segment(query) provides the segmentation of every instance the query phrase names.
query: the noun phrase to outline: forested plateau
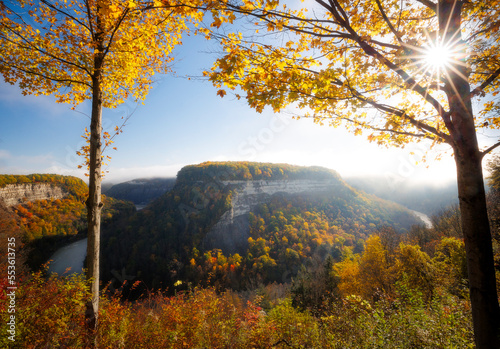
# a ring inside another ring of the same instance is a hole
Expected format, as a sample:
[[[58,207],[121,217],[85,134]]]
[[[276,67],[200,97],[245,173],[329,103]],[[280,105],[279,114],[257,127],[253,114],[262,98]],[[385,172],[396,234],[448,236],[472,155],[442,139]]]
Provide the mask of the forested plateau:
[[[173,189],[136,214],[117,223],[101,239],[103,274],[104,280],[112,280],[114,274],[121,271],[155,289],[183,289],[191,285],[216,285],[221,288],[245,289],[261,283],[290,282],[303,265],[322,264],[328,256],[339,262],[348,254],[362,252],[365,239],[382,227],[389,227],[399,234],[408,233],[411,226],[422,222],[403,207],[357,190],[347,185],[335,171],[317,167],[303,167],[280,164],[238,162],[208,163],[183,167],[180,171]]]

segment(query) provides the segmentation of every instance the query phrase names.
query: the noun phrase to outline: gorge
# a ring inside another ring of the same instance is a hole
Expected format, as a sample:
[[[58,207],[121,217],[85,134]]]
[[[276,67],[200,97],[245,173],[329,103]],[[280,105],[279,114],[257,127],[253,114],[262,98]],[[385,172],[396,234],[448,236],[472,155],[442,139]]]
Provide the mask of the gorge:
[[[184,167],[179,173],[174,187],[142,210],[121,222],[102,238],[103,275],[106,280],[113,278],[112,271],[122,270],[141,279],[150,287],[169,287],[180,279],[196,282],[209,276],[210,263],[217,260],[223,270],[232,266],[231,275],[246,275],[231,280],[243,287],[246,279],[257,277],[264,278],[265,282],[280,281],[285,269],[291,271],[290,276],[294,276],[302,264],[317,258],[321,260],[330,255],[339,257],[349,249],[355,252],[362,251],[364,239],[386,225],[399,233],[407,232],[413,224],[423,224],[412,212],[395,203],[383,200],[349,186],[335,171],[324,168],[248,162],[208,162]]]
[[[362,251],[364,240],[385,225],[398,232],[405,232],[414,224],[421,224],[421,220],[404,207],[351,187],[335,171],[317,167],[306,167],[278,164],[239,162],[209,162],[184,167],[178,174],[176,181],[168,189],[161,180],[154,183],[142,180],[118,187],[120,193],[147,193],[167,191],[135,214],[126,203],[109,197],[105,198],[101,247],[103,281],[112,280],[114,271],[125,270],[127,275],[134,275],[152,287],[168,287],[181,278],[194,281],[208,277],[205,273],[211,260],[217,259],[223,268],[233,265],[232,271],[242,288],[246,281],[258,275],[270,283],[287,270],[294,276],[301,264],[330,255],[338,258],[349,250],[355,252]],[[81,260],[72,269],[77,272],[81,267],[83,235],[77,234],[84,229],[86,185],[79,179],[47,175],[41,180],[33,177],[0,178],[0,198],[4,207],[19,217],[17,223],[37,249],[47,254],[41,264],[50,257],[55,260],[51,269],[59,268],[59,273],[66,269],[65,259]],[[62,246],[51,243],[57,235],[59,242],[77,242],[79,257],[67,246],[70,251],[65,257],[53,253]]]
[[[210,180],[202,185],[207,186],[212,186],[216,183],[220,190],[227,188],[232,191],[231,206],[220,218],[206,235],[203,241],[203,249],[220,249],[226,253],[235,253],[240,252],[248,247],[248,241],[250,230],[248,216],[258,205],[270,202],[272,198],[278,195],[291,197],[298,196],[317,197],[329,192],[333,196],[347,193],[353,196],[358,195],[356,190],[345,185],[337,175],[330,178],[316,179],[247,180],[229,180],[216,182]]]

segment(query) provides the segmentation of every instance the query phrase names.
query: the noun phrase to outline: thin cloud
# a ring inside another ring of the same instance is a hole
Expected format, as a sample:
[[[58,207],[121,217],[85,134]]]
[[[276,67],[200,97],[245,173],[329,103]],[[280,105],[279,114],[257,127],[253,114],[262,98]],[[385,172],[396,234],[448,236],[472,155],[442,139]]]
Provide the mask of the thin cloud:
[[[6,150],[0,149],[0,159],[7,159],[11,158],[11,156],[10,152]]]
[[[117,183],[128,181],[134,179],[140,178],[167,177],[175,177],[178,171],[188,164],[173,164],[171,165],[162,165],[142,167],[129,167],[115,168],[111,166],[109,169],[109,173],[106,173],[104,180],[106,182]]]
[[[39,96],[29,95],[23,96],[20,92],[19,86],[11,85],[0,80],[0,102],[9,105],[16,107],[19,106],[23,106],[23,108],[34,108],[37,110],[43,110],[44,112],[40,114],[44,117],[49,118],[59,117],[60,116],[71,112],[70,105],[66,104],[57,103],[53,96],[45,96],[43,95]]]

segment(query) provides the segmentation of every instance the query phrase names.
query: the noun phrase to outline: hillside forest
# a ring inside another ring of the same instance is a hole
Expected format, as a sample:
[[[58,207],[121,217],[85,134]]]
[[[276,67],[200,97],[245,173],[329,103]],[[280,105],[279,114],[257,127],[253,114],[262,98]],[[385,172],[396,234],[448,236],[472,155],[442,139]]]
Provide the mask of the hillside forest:
[[[142,210],[135,212],[133,204],[107,197],[102,245],[102,287],[99,330],[95,338],[99,348],[304,348],[474,348],[464,245],[456,206],[445,207],[431,216],[433,227],[426,227],[401,206],[350,187],[332,170],[284,165],[240,162],[236,163],[206,163],[185,167],[179,172],[175,186]],[[1,207],[0,228],[3,234],[15,234],[22,243],[16,265],[18,288],[16,292],[17,340],[13,344],[3,335],[1,345],[10,348],[65,347],[93,347],[85,325],[85,305],[90,295],[83,275],[61,277],[45,275],[46,267],[39,267],[49,245],[81,235],[86,185],[77,178],[51,175],[0,176],[1,185],[36,182],[49,182],[62,187],[68,194],[60,200],[26,202],[15,207]],[[296,180],[306,178],[330,180],[335,188],[320,195],[274,195],[248,212],[248,240],[246,249],[233,253],[220,249],[203,249],[204,238],[230,206],[238,190],[224,182],[234,180]],[[498,188],[493,175],[488,198],[494,238],[497,275],[500,271]],[[8,316],[7,309],[1,308],[3,327]],[[2,260],[1,269],[6,273],[7,264]]]
[[[57,249],[71,241],[84,238],[86,229],[86,213],[85,202],[88,191],[87,185],[80,179],[75,177],[49,174],[33,174],[31,175],[0,175],[0,189],[10,185],[30,183],[47,183],[61,188],[67,195],[61,199],[28,201],[13,207],[6,207],[0,198],[0,234],[16,237],[17,241],[22,242],[29,267],[34,270],[38,270]],[[103,197],[106,207],[103,214],[103,227],[107,226],[120,215],[128,214],[135,210],[132,203],[118,200],[111,197]]]
[[[322,262],[329,254],[339,261],[348,248],[358,253],[362,250],[363,242],[378,227],[386,225],[404,232],[419,221],[401,206],[378,199],[355,190],[346,184],[337,173],[321,168],[306,168],[296,166],[241,162],[225,163],[206,163],[185,167],[179,172],[176,186],[165,195],[129,219],[118,223],[102,239],[103,280],[113,279],[111,272],[125,269],[128,275],[135,275],[151,288],[171,288],[174,283],[181,281],[184,289],[189,284],[218,285],[223,288],[244,289],[252,284],[289,281],[296,276],[301,265],[306,265],[316,260]],[[239,251],[230,251],[222,246],[206,249],[205,237],[224,213],[230,209],[232,199],[236,194],[235,188],[222,183],[228,180],[258,181],[264,179],[270,181],[305,179],[334,180],[334,185],[327,191],[313,195],[276,195],[254,207],[247,217],[249,230],[246,247]]]

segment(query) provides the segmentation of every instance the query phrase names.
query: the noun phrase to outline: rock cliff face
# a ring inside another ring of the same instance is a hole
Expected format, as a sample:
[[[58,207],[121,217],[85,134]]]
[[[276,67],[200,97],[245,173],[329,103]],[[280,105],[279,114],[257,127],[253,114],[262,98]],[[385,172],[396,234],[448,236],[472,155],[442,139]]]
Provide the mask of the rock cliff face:
[[[50,183],[25,183],[21,184],[10,184],[3,188],[0,188],[0,200],[2,200],[5,205],[10,207],[29,201],[41,200],[60,199],[66,196],[68,194],[60,187],[51,185]]]
[[[321,193],[333,189],[340,184],[338,180],[334,179],[316,180],[296,179],[298,180],[278,180],[222,181],[221,183],[226,186],[230,186],[233,193],[231,205],[231,209],[225,212],[220,219],[207,234],[204,239],[204,249],[212,249],[216,248],[220,249],[225,253],[234,253],[246,250],[248,244],[249,230],[248,213],[259,204],[269,202],[274,195],[292,195],[301,194],[312,195]]]

